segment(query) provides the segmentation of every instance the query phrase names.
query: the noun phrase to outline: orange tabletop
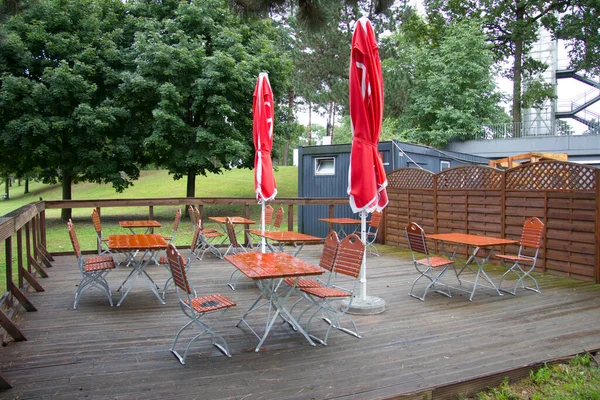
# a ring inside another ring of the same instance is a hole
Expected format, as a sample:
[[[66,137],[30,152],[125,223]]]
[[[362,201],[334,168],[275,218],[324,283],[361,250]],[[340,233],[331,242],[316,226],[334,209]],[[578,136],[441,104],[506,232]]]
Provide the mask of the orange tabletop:
[[[319,275],[325,272],[322,268],[313,265],[286,253],[271,253],[247,252],[234,255],[230,255],[223,257],[249,278],[258,280],[263,279],[273,279],[289,277],[295,277],[315,275]]]
[[[167,243],[162,235],[158,234],[125,234],[121,235],[110,235],[108,239],[108,245],[109,249],[117,251],[144,250],[159,250],[167,248]]]
[[[231,220],[233,224],[255,224],[256,222],[252,220],[244,218],[245,217],[229,217]],[[225,224],[226,220],[227,217],[209,217],[209,219],[222,224]]]
[[[519,241],[506,239],[460,233],[450,232],[452,233],[430,234],[426,235],[427,239],[437,240],[451,243],[477,247],[493,247],[502,245],[517,244]]]
[[[161,227],[161,223],[155,220],[133,220],[131,221],[120,221],[119,224],[122,228],[126,228],[130,229],[137,228],[156,228]]]
[[[360,224],[361,220],[360,219],[346,218],[319,218],[320,221],[337,224],[343,224],[341,225],[348,224]]]
[[[318,237],[292,231],[266,231],[262,232],[261,230],[250,230],[251,233],[257,236],[279,242],[320,242],[324,240]]]

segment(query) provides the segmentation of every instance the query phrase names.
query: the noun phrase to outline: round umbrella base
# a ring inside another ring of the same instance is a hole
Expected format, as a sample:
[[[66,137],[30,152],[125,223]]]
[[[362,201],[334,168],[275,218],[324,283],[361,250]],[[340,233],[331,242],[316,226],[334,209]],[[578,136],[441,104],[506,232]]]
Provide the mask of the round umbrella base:
[[[354,297],[351,304],[349,310],[348,308],[347,313],[351,314],[360,315],[373,315],[381,313],[385,311],[385,307],[386,305],[385,301],[381,298],[373,296],[366,296],[366,300],[359,297]],[[342,300],[342,307],[347,307],[350,300]]]

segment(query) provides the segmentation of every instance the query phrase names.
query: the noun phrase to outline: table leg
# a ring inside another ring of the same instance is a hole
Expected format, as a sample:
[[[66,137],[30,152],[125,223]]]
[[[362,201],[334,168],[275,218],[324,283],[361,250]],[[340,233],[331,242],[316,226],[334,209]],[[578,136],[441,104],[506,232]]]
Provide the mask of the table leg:
[[[125,299],[139,277],[142,276],[151,290],[163,305],[165,304],[157,290],[157,287],[155,283],[146,271],[146,267],[152,259],[154,254],[157,253],[149,250],[146,250],[139,261],[134,262],[132,270],[120,287],[119,289],[120,291],[132,275],[133,279],[130,283],[126,290],[123,294],[117,305],[117,307],[121,305],[124,300]]]

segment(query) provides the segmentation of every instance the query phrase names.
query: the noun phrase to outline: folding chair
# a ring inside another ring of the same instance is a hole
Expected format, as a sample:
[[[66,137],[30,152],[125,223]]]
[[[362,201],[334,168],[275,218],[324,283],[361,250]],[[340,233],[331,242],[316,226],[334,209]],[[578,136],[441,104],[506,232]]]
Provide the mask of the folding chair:
[[[370,254],[374,254],[375,256],[379,256],[378,250],[374,244],[377,238],[379,227],[382,217],[382,212],[378,211],[374,211],[371,215],[371,219],[367,222],[366,241],[366,246],[369,250]],[[361,232],[358,230],[353,232],[360,236]]]
[[[238,241],[237,236],[234,225],[231,219],[228,216],[225,223],[227,234],[230,244],[224,255],[227,255],[230,251],[234,254],[236,254],[247,251],[245,247]],[[230,277],[227,284],[234,291],[237,282],[243,274],[235,267]],[[236,281],[232,283],[233,278],[236,274],[240,275],[234,280]]]
[[[517,255],[498,254],[493,257],[500,259],[505,267],[509,267],[507,263],[512,263],[512,265],[502,276],[498,285],[499,289],[512,295],[516,295],[516,290],[520,286],[525,289],[541,293],[536,279],[529,274],[534,270],[536,264],[544,233],[545,225],[540,219],[534,217],[525,221],[522,232],[519,249]],[[502,288],[502,284],[506,276],[512,273],[518,278],[512,291]],[[535,285],[535,288],[526,286],[523,282],[525,278],[530,278]],[[524,264],[531,264],[528,268]]]
[[[67,223],[69,233],[71,241],[82,277],[75,294],[74,304],[73,308],[76,309],[79,300],[82,294],[89,289],[96,287],[102,290],[108,297],[110,305],[113,306],[112,298],[110,289],[105,277],[110,270],[115,268],[114,260],[112,256],[102,256],[92,257],[85,259],[83,258],[77,236],[73,225],[70,218]]]
[[[209,251],[213,254],[220,259],[224,258],[220,250],[216,245],[216,241],[224,236],[223,234],[212,229],[202,229],[202,220],[198,219],[198,224],[196,228],[199,232],[199,239],[194,253],[195,253],[197,259],[201,260],[206,252]]]
[[[272,228],[274,210],[272,206],[269,204],[265,206],[265,212],[264,227],[265,231],[269,231]],[[252,248],[257,247],[255,246],[260,246],[261,242],[261,238],[254,235],[250,234],[250,237],[258,240],[257,244],[256,244],[252,241],[249,242],[249,247]]]
[[[356,324],[352,318],[346,312],[351,306],[358,281],[364,255],[365,247],[358,235],[350,234],[340,241],[334,263],[329,287],[309,287],[300,289],[313,303],[299,315],[298,322],[306,312],[314,307],[318,307],[307,320],[306,331],[310,337],[321,344],[326,345],[330,331],[332,327],[351,335],[360,338]],[[321,314],[323,320],[329,325],[323,338],[310,334],[310,324],[317,314]],[[352,289],[339,286],[338,279],[344,277],[352,277]],[[341,326],[340,321],[342,317],[347,319],[351,323],[353,330]],[[335,300],[348,299],[348,305],[333,304]]]
[[[331,231],[326,238],[323,247],[319,263],[320,267],[328,271],[327,277],[324,281],[319,279],[315,280],[306,278],[300,278],[296,284],[296,288],[300,293],[303,296],[295,302],[290,309],[291,314],[296,306],[296,305],[307,298],[300,290],[304,288],[324,288],[329,287],[333,274],[332,272],[338,248],[340,242],[337,234],[335,231]],[[284,283],[289,286],[293,286],[297,279],[293,278],[284,278]]]
[[[173,281],[176,287],[180,307],[184,315],[190,319],[177,333],[170,350],[175,356],[181,364],[185,364],[185,360],[193,342],[206,332],[211,336],[212,344],[228,357],[231,357],[226,340],[213,329],[230,307],[236,306],[236,303],[225,297],[219,294],[214,294],[198,297],[195,290],[187,278],[186,263],[180,255],[174,245],[170,243],[167,249],[167,256]],[[201,332],[192,338],[187,345],[183,356],[175,349],[181,334],[185,329],[194,324],[200,328]],[[216,311],[220,311],[218,317],[210,324],[201,320],[205,315]]]
[[[418,299],[424,302],[428,290],[433,287],[434,291],[452,298],[449,286],[440,279],[451,265],[456,272],[455,266],[453,261],[443,257],[437,256],[430,256],[425,237],[424,231],[417,223],[411,222],[406,227],[406,233],[410,250],[411,250],[414,265],[419,275],[414,281],[411,287],[410,296]],[[413,293],[415,286],[422,278],[427,278],[430,282],[426,287],[422,297]],[[438,282],[446,287],[447,293],[434,288]],[[419,259],[415,258],[415,253],[425,254],[425,258]]]
[[[281,225],[283,221],[284,214],[284,210],[283,207],[279,207],[275,215],[271,229],[273,231],[280,231],[281,229]],[[271,252],[277,252],[276,247],[272,244],[268,242],[267,241],[267,246]],[[279,251],[283,251],[284,244],[282,243],[278,243]]]
[[[196,258],[196,249],[197,249],[200,236],[199,221],[194,232],[194,233],[190,247],[190,253],[185,263],[186,272],[188,272],[191,265],[193,259]],[[170,276],[165,283],[162,294],[163,301],[165,298],[166,291],[172,282],[172,276]],[[163,265],[170,271],[169,261],[167,256],[160,258],[160,264]]]
[[[100,256],[105,254],[109,254],[114,255],[107,246],[108,240],[103,237],[102,228],[100,217],[96,209],[92,210],[92,219],[97,236],[97,241],[98,255]]]
[[[178,209],[175,217],[170,236],[164,236],[163,234],[163,238],[169,243],[174,243],[178,230],[181,218],[181,209]]]

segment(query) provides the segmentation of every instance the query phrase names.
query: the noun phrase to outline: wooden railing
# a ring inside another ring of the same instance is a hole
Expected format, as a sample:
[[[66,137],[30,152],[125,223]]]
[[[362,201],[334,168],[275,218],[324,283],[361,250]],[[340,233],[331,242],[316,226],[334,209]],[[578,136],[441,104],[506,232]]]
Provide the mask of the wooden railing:
[[[35,305],[25,296],[28,290],[44,291],[39,279],[48,277],[48,269],[52,267],[53,255],[62,254],[47,252],[46,233],[46,210],[53,209],[101,208],[148,207],[148,217],[154,219],[154,206],[176,206],[197,205],[202,216],[206,206],[217,205],[238,205],[243,207],[245,217],[250,217],[250,207],[258,205],[254,198],[148,198],[143,199],[79,200],[51,201],[42,201],[24,206],[0,218],[0,243],[5,242],[4,251],[6,282],[6,290],[0,302],[0,326],[16,341],[26,340],[26,336],[19,329],[14,322],[14,316],[21,310],[36,311]],[[329,216],[334,217],[335,205],[348,205],[348,198],[277,198],[276,204],[287,206],[287,219],[288,231],[294,228],[294,208],[300,206],[329,205]],[[0,377],[0,391],[6,382]],[[96,249],[87,249],[90,253]]]

